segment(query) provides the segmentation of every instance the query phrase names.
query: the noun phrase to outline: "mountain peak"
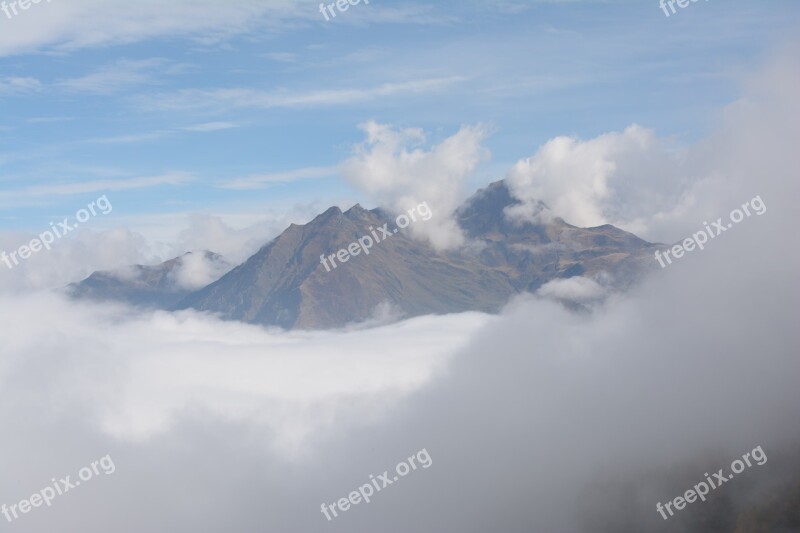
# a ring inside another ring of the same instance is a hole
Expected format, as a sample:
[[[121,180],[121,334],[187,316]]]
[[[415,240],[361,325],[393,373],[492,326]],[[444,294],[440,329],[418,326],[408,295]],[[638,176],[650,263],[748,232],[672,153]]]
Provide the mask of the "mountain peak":
[[[320,219],[326,219],[337,216],[342,215],[342,210],[337,206],[331,206],[322,213],[315,218]]]
[[[365,210],[361,205],[357,203],[349,209],[343,213],[343,215],[350,218],[354,217],[361,218],[369,213],[369,211]]]

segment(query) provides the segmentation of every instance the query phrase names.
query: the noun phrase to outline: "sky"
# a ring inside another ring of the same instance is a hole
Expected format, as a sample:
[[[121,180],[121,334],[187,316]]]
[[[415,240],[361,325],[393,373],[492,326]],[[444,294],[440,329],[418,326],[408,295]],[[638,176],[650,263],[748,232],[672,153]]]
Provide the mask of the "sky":
[[[467,126],[484,126],[486,154],[456,193],[458,202],[482,185],[503,177],[511,167],[554,137],[564,135],[585,139],[638,124],[681,146],[699,140],[711,130],[720,108],[737,98],[745,71],[758,65],[796,26],[800,9],[796,2],[698,2],[667,18],[654,2],[630,1],[428,2],[379,0],[358,5],[326,22],[316,2],[263,0],[193,1],[119,3],[88,0],[55,0],[0,19],[0,229],[39,232],[105,193],[114,206],[114,216],[92,220],[92,229],[128,228],[153,241],[174,241],[193,213],[218,217],[232,227],[245,228],[272,216],[282,223],[306,221],[329,206],[379,203],[345,177],[340,167],[367,138],[361,125],[370,122],[423,130],[422,146],[433,146]]]

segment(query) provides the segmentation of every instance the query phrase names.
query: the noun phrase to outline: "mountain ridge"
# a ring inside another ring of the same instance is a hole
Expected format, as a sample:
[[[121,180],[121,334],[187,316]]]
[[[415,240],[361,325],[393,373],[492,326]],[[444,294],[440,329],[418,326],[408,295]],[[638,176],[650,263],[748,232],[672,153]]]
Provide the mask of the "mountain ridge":
[[[590,229],[573,226],[556,217],[539,222],[510,220],[506,210],[517,203],[502,179],[476,192],[455,213],[456,222],[472,245],[442,252],[402,231],[394,232],[371,248],[368,255],[356,256],[328,271],[319,258],[345,248],[374,228],[395,224],[394,216],[382,207],[368,210],[357,204],[344,211],[334,205],[303,225],[293,224],[242,263],[204,287],[161,302],[160,307],[171,310],[194,309],[217,314],[220,318],[289,329],[328,329],[370,319],[378,309],[387,305],[405,317],[468,311],[497,312],[516,294],[534,291],[549,281],[581,275],[589,277],[605,276],[614,287],[624,289],[637,281],[652,264],[651,251],[654,245],[609,224]],[[134,288],[104,295],[96,286],[94,291],[84,291],[83,296],[136,302]],[[77,285],[78,291],[92,276]]]

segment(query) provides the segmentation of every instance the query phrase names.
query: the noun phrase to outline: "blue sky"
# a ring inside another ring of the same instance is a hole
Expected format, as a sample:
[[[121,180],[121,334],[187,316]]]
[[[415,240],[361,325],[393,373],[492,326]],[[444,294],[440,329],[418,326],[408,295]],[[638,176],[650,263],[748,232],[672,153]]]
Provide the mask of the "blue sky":
[[[800,4],[790,0],[697,2],[667,18],[654,1],[504,1],[496,2],[371,0],[326,22],[318,10],[319,2],[253,1],[177,1],[165,7],[149,0],[130,4],[112,1],[56,0],[35,5],[11,19],[0,14],[0,229],[39,229],[106,193],[113,200],[117,223],[158,215],[263,213],[305,203],[317,207],[361,199],[360,193],[338,175],[337,167],[365,137],[358,125],[370,120],[402,127],[423,128],[432,144],[455,133],[462,125],[485,124],[491,132],[484,144],[492,153],[470,180],[474,188],[503,176],[511,164],[534,153],[540,145],[558,134],[588,138],[636,123],[687,144],[705,136],[723,106],[739,98],[742,75],[797,29]],[[259,185],[242,189],[242,180]]]

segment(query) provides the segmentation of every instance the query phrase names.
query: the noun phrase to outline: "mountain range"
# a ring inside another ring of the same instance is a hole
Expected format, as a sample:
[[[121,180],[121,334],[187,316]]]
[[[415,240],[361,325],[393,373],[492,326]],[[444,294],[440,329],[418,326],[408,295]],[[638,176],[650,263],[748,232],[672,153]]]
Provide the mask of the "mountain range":
[[[290,329],[317,329],[336,328],[373,318],[379,309],[389,309],[404,317],[470,311],[497,312],[516,294],[535,291],[549,281],[580,276],[598,279],[615,289],[625,289],[637,281],[647,270],[654,268],[653,253],[656,246],[611,225],[579,229],[556,217],[537,222],[525,222],[508,219],[506,209],[518,203],[502,179],[477,192],[456,211],[455,217],[470,245],[443,252],[403,231],[395,232],[370,250],[330,269],[321,264],[320,257],[344,249],[374,228],[395,224],[395,215],[382,208],[367,210],[357,204],[344,212],[333,206],[305,225],[292,225],[244,262],[205,286],[194,288],[178,283],[177,271],[184,267],[188,254],[154,266],[134,266],[122,272],[97,272],[68,288],[74,297],[121,301],[140,306],[170,310],[193,309],[214,313],[225,319]],[[210,252],[202,252],[204,259],[224,266],[224,259]]]

